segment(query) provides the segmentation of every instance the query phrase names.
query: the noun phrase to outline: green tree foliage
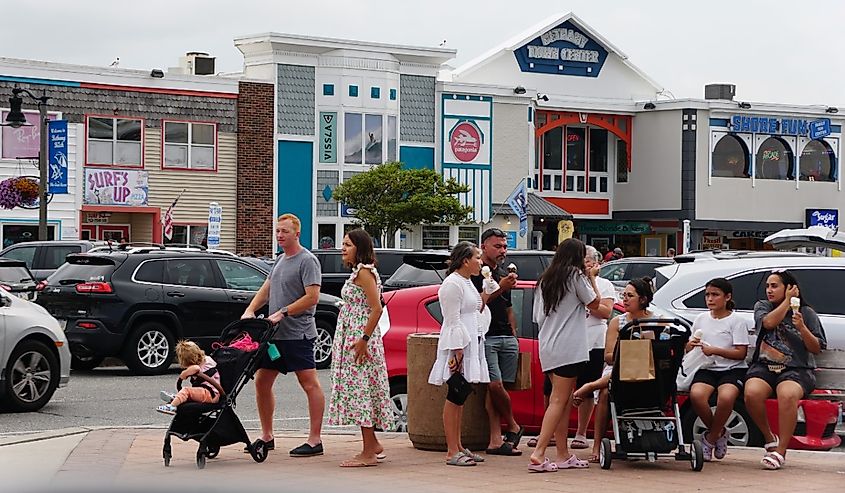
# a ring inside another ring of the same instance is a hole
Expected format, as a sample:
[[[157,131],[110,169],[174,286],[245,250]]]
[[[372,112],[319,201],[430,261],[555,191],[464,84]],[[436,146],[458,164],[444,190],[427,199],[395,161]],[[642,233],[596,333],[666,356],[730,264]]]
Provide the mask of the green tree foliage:
[[[338,185],[333,193],[334,199],[355,210],[357,220],[375,239],[388,238],[387,244],[391,244],[396,232],[401,229],[410,229],[415,225],[436,223],[455,224],[465,223],[472,212],[472,207],[462,205],[458,199],[456,194],[469,192],[469,187],[451,179],[444,181],[439,173],[431,169],[403,169],[401,163],[393,162],[373,167],[368,171],[360,173]]]

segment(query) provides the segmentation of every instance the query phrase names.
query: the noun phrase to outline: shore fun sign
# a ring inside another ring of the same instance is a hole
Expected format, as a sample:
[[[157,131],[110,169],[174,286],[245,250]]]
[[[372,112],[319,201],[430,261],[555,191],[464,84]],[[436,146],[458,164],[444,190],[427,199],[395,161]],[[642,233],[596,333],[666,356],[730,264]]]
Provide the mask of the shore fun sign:
[[[527,72],[587,77],[598,77],[608,54],[607,50],[594,40],[584,34],[582,30],[570,21],[566,21],[542,34],[513,52],[522,72]]]
[[[148,175],[147,171],[125,170],[93,169],[85,169],[84,204],[96,205],[137,206],[146,206],[148,202]]]
[[[729,130],[733,132],[745,132],[778,135],[801,136],[816,140],[829,136],[832,132],[831,124],[829,119],[808,120],[804,119],[787,117],[774,117],[742,115],[732,115],[730,119]]]

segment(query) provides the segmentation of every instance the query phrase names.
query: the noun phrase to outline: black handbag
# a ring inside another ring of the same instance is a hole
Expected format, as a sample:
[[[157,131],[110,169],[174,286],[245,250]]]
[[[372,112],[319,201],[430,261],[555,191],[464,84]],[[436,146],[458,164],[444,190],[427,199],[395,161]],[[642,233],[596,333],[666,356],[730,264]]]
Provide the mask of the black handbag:
[[[457,371],[446,381],[448,389],[446,399],[456,405],[463,405],[470,394],[474,391],[471,385],[460,372]]]

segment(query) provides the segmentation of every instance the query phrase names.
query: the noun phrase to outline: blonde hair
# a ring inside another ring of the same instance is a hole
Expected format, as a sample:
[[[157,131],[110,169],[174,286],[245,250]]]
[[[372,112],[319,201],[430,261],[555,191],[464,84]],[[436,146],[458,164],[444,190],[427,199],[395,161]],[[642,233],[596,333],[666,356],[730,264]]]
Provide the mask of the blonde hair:
[[[179,365],[183,368],[187,368],[193,365],[202,365],[205,361],[206,356],[203,350],[194,342],[186,340],[181,340],[176,345],[175,350]]]
[[[287,213],[282,215],[278,218],[277,222],[280,222],[284,220],[290,220],[294,227],[296,232],[301,232],[301,222],[299,218],[293,214]]]

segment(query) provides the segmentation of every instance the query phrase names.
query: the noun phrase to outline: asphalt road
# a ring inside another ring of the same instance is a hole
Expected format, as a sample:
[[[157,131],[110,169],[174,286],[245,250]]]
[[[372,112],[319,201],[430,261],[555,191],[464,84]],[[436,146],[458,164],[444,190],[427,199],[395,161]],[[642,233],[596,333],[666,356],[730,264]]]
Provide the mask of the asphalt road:
[[[50,402],[37,413],[0,413],[0,435],[20,434],[73,427],[116,426],[167,426],[171,417],[156,412],[155,408],[162,403],[158,395],[161,390],[174,391],[178,373],[175,367],[169,374],[157,376],[132,376],[125,367],[107,367],[89,371],[72,371],[69,386],[57,390]],[[307,429],[308,425],[306,398],[293,375],[279,377],[276,384],[277,406],[275,428],[282,430],[298,430]],[[247,429],[260,428],[255,405],[254,386],[250,383],[245,386],[237,401],[237,413]],[[320,370],[319,377],[324,389],[328,392],[330,375],[328,370]]]

